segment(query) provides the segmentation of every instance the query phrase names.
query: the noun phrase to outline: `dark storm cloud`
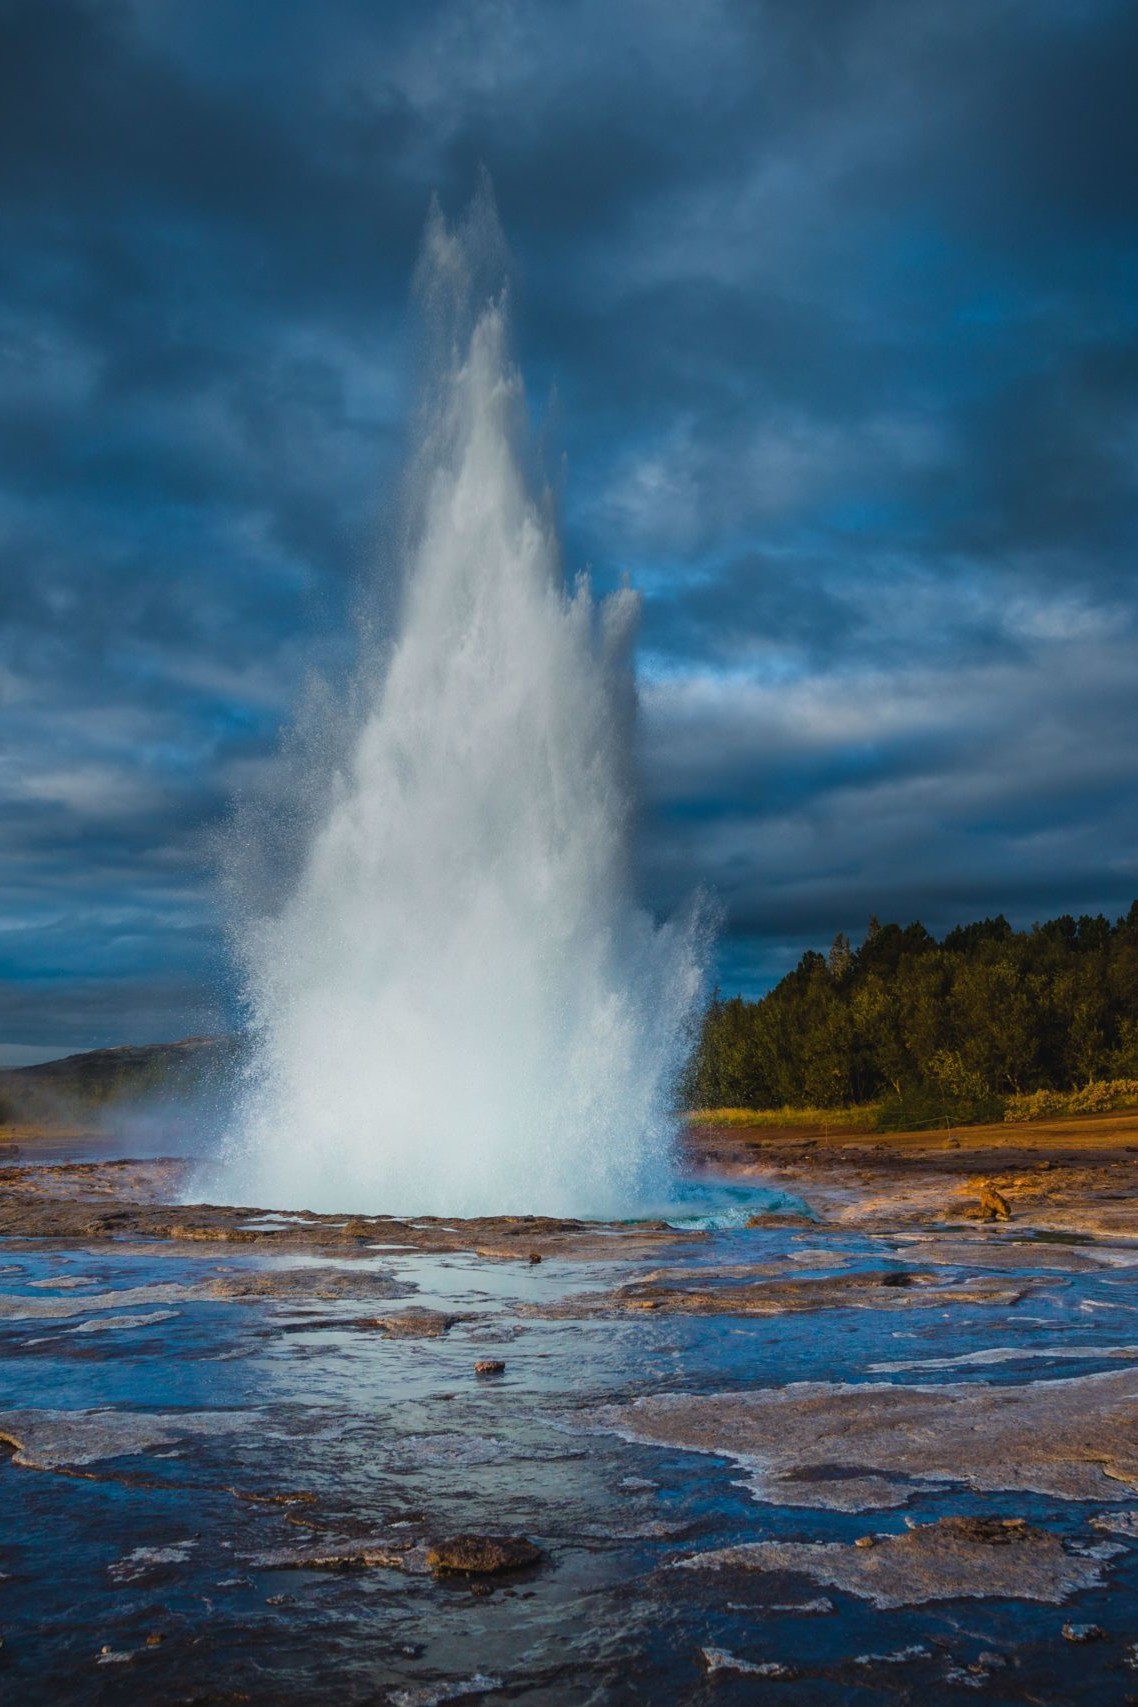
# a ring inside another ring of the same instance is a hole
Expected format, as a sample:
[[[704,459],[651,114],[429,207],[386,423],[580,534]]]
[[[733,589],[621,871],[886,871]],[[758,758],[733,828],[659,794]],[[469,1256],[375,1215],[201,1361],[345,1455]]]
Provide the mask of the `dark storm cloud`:
[[[754,984],[874,910],[948,925],[965,913],[1124,906],[1138,887],[1134,557],[1138,434],[1138,129],[1133,110],[1138,14],[1121,0],[822,0],[664,8],[647,0],[412,4],[284,0],[0,0],[0,636],[3,1042],[71,1046],[203,1029],[227,1009],[213,848],[230,800],[256,786],[313,670],[339,680],[353,649],[351,613],[372,564],[382,568],[368,608],[381,624],[392,586],[387,545],[408,400],[407,288],[431,192],[456,211],[488,168],[516,260],[519,346],[534,398],[556,387],[569,567],[586,561],[603,587],[628,570],[644,592],[645,877],[653,904],[668,905],[702,879],[725,897],[724,982]]]

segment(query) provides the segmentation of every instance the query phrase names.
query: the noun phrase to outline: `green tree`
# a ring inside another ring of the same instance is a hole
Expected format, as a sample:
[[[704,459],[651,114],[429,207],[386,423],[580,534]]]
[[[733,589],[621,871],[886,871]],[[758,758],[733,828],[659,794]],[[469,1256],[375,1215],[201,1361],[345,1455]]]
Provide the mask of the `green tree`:
[[[1001,914],[954,928],[938,943],[921,924],[871,923],[858,949],[839,930],[826,957],[813,950],[758,1002],[712,997],[686,1084],[689,1101],[700,1106],[824,1106],[877,1097],[975,1103],[987,1095],[1047,1089],[1067,1090],[1099,1077],[1138,1077],[1138,906],[1113,924],[1101,916],[1064,916],[1018,933]]]

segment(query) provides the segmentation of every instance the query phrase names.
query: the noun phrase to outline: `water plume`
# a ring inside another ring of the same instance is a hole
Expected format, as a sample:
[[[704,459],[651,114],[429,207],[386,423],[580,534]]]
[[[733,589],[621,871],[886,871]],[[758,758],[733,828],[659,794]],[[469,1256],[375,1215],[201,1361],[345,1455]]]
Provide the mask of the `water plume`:
[[[639,600],[626,588],[597,603],[584,577],[566,585],[552,506],[533,479],[521,379],[509,356],[505,296],[472,296],[478,257],[495,225],[484,201],[459,232],[432,217],[418,283],[436,346],[416,435],[402,609],[392,651],[359,682],[360,723],[289,895],[271,918],[248,919],[239,936],[254,1053],[213,1188],[235,1200],[287,1207],[390,1213],[630,1215],[667,1196],[675,1129],[673,1102],[703,984],[703,930],[697,909],[662,925],[636,904],[632,864],[635,687],[631,657]]]

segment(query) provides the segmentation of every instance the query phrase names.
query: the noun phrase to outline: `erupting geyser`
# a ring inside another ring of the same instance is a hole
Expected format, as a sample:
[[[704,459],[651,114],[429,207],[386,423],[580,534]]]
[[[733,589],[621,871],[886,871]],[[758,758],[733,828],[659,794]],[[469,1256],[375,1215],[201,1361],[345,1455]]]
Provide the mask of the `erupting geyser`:
[[[248,922],[240,937],[255,1056],[221,1163],[222,1188],[235,1200],[284,1207],[400,1213],[632,1215],[667,1196],[674,1129],[672,1105],[702,987],[702,931],[697,916],[659,926],[635,902],[631,865],[634,594],[626,589],[597,604],[583,578],[567,589],[550,508],[525,477],[522,384],[507,355],[504,303],[494,299],[473,315],[455,314],[430,388],[412,483],[415,497],[399,636],[377,680],[364,684],[362,721],[290,897],[272,918]],[[424,261],[435,296],[461,297],[469,241],[432,220]]]

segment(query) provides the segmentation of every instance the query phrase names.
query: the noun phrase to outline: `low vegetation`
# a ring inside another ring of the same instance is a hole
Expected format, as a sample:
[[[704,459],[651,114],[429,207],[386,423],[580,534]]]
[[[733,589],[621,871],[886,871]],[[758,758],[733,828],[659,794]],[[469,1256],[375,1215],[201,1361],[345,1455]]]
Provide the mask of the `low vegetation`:
[[[1008,1099],[1003,1118],[1007,1122],[1019,1123],[1065,1115],[1082,1115],[1112,1112],[1123,1108],[1138,1107],[1138,1079],[1129,1078],[1092,1082],[1075,1090],[1066,1092],[1043,1089]]]
[[[785,1107],[779,1109],[727,1108],[696,1109],[689,1112],[689,1119],[695,1122],[702,1121],[720,1126],[772,1129],[792,1128],[811,1129],[816,1127],[831,1131],[875,1131],[880,1113],[880,1104],[863,1104],[857,1106],[837,1108]]]

